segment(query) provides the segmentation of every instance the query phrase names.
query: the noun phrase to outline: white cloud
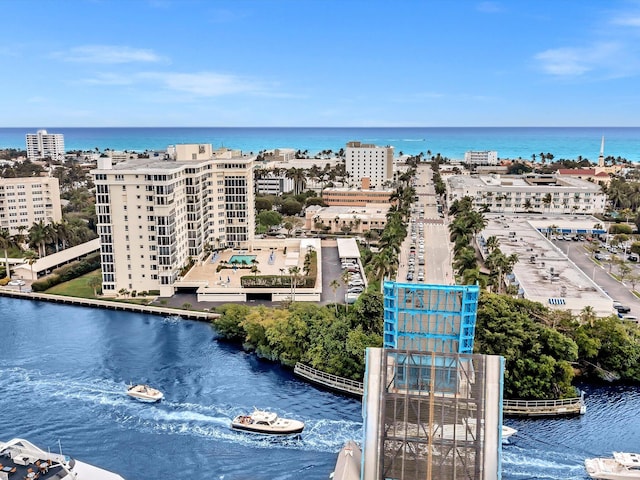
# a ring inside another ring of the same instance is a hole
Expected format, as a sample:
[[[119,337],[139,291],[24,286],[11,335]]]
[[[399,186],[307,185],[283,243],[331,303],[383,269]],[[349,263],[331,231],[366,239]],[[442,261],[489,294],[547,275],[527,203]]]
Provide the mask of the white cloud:
[[[504,11],[498,2],[490,1],[484,1],[479,3],[476,7],[477,10],[484,13],[498,13]]]
[[[125,46],[95,45],[87,45],[83,46],[75,47],[67,51],[55,52],[53,56],[69,62],[80,62],[110,64],[118,64],[136,62],[140,62],[149,63],[165,61],[165,59],[148,49],[138,49]]]
[[[264,92],[264,88],[257,83],[243,79],[233,75],[210,72],[203,72],[199,73],[144,73],[137,75],[141,78],[146,79],[156,80],[167,88],[173,90],[188,93],[199,96],[209,97],[242,93],[252,93],[256,94]]]
[[[566,47],[551,49],[538,53],[534,57],[544,72],[556,76],[579,76],[593,70],[612,65],[612,59],[617,58],[620,50],[620,46],[614,43],[601,43],[588,48]]]
[[[82,80],[82,83],[94,85],[129,85],[135,82],[131,76],[119,75],[111,73],[98,73],[95,77]]]
[[[636,15],[624,16],[618,16],[612,19],[611,23],[615,25],[626,26],[636,27],[640,27],[640,15]]]

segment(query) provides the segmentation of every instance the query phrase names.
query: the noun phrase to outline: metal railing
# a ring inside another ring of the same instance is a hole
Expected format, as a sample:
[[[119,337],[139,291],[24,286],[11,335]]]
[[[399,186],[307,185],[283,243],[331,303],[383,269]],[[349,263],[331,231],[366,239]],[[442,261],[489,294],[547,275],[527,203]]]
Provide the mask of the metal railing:
[[[294,373],[310,381],[340,392],[362,396],[364,392],[364,387],[362,382],[358,382],[350,379],[326,373],[298,362],[294,368]]]
[[[584,402],[584,396],[582,393],[581,396],[567,399],[545,400],[503,400],[503,414],[512,415],[536,416],[539,415],[559,415],[582,414],[586,412],[586,406]]]

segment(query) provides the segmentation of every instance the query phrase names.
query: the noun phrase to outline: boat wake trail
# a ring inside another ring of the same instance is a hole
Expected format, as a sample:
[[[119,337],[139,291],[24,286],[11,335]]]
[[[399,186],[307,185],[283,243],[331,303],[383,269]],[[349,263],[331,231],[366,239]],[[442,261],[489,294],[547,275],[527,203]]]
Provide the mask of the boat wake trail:
[[[68,405],[72,403],[77,410],[84,410],[91,418],[119,424],[125,428],[145,432],[208,438],[260,448],[280,448],[324,452],[336,452],[349,440],[361,438],[362,423],[353,421],[310,418],[302,418],[294,413],[280,411],[281,415],[288,418],[296,418],[305,422],[305,428],[301,435],[293,437],[279,437],[258,435],[234,431],[230,427],[231,420],[242,411],[236,406],[169,401],[165,400],[155,404],[145,404],[130,398],[126,393],[127,385],[123,382],[99,379],[75,380],[60,376],[48,375],[18,367],[0,370],[0,390],[6,395],[15,396],[16,400],[27,398],[48,398],[50,402]]]
[[[584,466],[584,458],[574,453],[562,452],[555,452],[551,454],[548,450],[524,449],[515,445],[509,445],[503,449],[502,467],[504,480],[515,479],[521,480],[533,478],[537,479],[564,480],[583,479],[587,478]],[[534,471],[537,473],[534,478],[530,473]]]

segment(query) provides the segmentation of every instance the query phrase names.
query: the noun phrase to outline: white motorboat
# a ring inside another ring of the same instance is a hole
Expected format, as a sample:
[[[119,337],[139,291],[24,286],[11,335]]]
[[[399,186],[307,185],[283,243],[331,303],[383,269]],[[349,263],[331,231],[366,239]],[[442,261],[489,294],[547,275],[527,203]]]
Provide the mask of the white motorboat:
[[[163,399],[164,397],[163,393],[158,390],[147,385],[141,384],[131,385],[127,390],[127,394],[132,397],[142,402],[148,403],[152,403],[157,402]]]
[[[517,429],[504,425],[502,427],[502,440],[503,442],[509,439],[509,438],[517,433]]]
[[[282,418],[278,417],[276,413],[255,409],[253,413],[246,415],[239,415],[234,418],[231,423],[231,428],[237,430],[253,433],[272,435],[287,435],[298,434],[302,432],[304,428],[304,423],[300,421]]]
[[[47,452],[37,447],[28,441],[23,439],[16,438],[6,442],[0,442],[0,480],[8,480],[28,478],[36,478],[40,480],[125,480],[120,475],[71,458],[65,455]]]
[[[636,480],[640,479],[640,454],[636,453],[613,452],[613,458],[591,458],[585,460],[585,467],[588,474],[592,479],[607,480]]]

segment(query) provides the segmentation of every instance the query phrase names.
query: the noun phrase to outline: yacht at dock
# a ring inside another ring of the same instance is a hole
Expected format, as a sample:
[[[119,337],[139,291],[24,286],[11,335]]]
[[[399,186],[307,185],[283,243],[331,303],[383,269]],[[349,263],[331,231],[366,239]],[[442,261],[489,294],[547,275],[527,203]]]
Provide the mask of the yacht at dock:
[[[0,480],[26,479],[35,480],[125,480],[120,475],[77,460],[66,455],[51,453],[41,449],[24,439],[15,438],[7,442],[0,442]]]

